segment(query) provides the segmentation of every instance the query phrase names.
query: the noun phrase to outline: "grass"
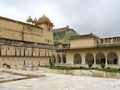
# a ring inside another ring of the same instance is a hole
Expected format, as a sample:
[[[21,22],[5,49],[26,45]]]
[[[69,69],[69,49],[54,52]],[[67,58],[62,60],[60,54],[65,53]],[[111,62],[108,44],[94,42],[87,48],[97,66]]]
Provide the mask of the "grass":
[[[116,68],[109,68],[111,69],[105,68],[105,72],[118,73],[120,73],[120,70]]]
[[[52,69],[63,70],[92,70],[103,71],[113,73],[120,73],[120,69],[114,68],[105,68],[103,69],[104,68],[93,67],[95,68],[91,67],[93,68],[87,68],[82,66],[78,67],[69,66],[71,67],[65,66],[41,66],[39,67],[44,67]]]

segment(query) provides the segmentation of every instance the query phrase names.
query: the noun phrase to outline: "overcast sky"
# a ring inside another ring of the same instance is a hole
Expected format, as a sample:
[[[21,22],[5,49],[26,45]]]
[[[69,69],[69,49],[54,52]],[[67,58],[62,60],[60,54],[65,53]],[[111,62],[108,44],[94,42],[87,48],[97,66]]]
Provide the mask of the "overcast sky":
[[[44,14],[53,22],[54,26],[54,28],[60,28],[69,25],[69,27],[73,29],[80,34],[87,34],[92,32],[93,33],[99,36],[105,37],[108,36],[120,36],[120,0],[0,0],[0,16],[1,16],[17,20],[25,22],[29,15],[33,18],[38,18],[42,16]]]

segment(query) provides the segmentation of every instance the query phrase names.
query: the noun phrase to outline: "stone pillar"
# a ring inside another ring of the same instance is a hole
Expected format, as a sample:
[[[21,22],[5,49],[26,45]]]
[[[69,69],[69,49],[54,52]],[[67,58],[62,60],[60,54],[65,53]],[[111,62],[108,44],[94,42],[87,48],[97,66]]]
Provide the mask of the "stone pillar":
[[[56,59],[56,66],[59,62],[59,60],[57,56]]]
[[[81,55],[82,61],[82,65],[85,65],[85,55]]]
[[[108,64],[107,60],[107,56],[105,56],[105,63],[106,67]]]
[[[118,54],[118,65],[120,65],[120,54]]]
[[[61,57],[61,64],[63,64],[63,57]]]
[[[96,58],[94,54],[94,65],[96,65]]]

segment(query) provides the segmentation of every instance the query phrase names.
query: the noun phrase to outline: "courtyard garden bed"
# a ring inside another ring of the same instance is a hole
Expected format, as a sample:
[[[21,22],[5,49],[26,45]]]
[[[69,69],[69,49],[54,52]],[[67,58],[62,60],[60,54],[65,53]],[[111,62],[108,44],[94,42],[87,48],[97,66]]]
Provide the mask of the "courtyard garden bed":
[[[90,70],[103,71],[113,73],[120,73],[120,67],[119,69],[117,68],[111,68],[109,67],[105,68],[91,67],[91,68],[80,66],[81,67],[69,66],[70,67],[66,66],[41,66],[39,67],[43,67],[51,69],[64,70]]]

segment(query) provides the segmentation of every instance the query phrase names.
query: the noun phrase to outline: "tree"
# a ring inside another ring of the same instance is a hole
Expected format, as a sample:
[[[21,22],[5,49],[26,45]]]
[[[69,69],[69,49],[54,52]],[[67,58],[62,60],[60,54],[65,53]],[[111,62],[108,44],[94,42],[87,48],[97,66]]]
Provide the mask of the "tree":
[[[105,64],[103,63],[101,63],[101,68],[105,69],[103,68],[105,68]]]
[[[92,63],[88,63],[89,70],[91,68],[93,64]]]

